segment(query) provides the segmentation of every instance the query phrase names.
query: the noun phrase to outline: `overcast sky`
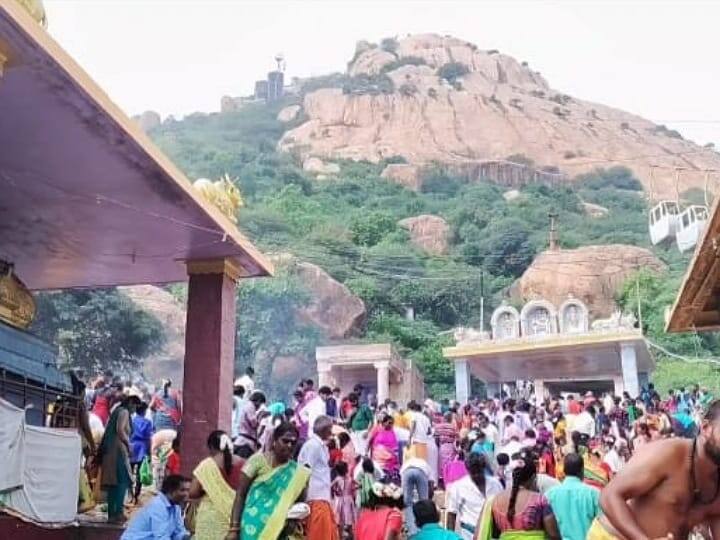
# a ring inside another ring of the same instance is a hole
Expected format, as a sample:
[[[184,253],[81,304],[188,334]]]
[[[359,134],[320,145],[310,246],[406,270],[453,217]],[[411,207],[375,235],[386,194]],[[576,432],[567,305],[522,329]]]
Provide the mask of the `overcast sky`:
[[[720,1],[691,2],[629,1],[484,1],[296,0],[292,1],[208,0],[45,0],[50,32],[129,115],[149,109],[180,116],[196,111],[218,111],[221,95],[245,95],[252,91],[254,81],[274,67],[274,56],[281,51],[286,56],[287,77],[316,75],[343,70],[359,39],[378,41],[383,37],[425,32],[448,34],[476,43],[481,49],[498,49],[539,70],[552,87],[574,96],[628,110],[680,130],[688,138],[702,144],[712,141],[720,145],[720,41],[717,26],[720,16]]]

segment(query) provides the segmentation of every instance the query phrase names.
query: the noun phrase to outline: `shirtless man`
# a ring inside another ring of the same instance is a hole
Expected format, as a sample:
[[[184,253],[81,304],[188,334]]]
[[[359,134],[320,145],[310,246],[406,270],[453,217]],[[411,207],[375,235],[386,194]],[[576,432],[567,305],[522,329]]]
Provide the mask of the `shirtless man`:
[[[711,403],[702,422],[699,436],[695,439],[671,439],[654,442],[636,455],[607,486],[602,492],[600,501],[604,514],[593,526],[587,538],[642,540],[662,539],[685,540],[694,525],[704,524],[709,527],[714,537],[720,539],[720,433],[720,399]]]

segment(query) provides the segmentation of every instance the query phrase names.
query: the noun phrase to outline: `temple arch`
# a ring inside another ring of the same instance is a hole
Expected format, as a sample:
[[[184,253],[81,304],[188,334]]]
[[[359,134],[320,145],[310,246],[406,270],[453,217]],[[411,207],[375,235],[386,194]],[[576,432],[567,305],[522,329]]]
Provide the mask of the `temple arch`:
[[[493,313],[491,318],[492,338],[495,340],[510,339],[519,337],[519,324],[520,316],[516,308],[506,304],[501,304]]]
[[[556,308],[549,302],[545,300],[534,300],[525,304],[520,314],[521,331],[523,336],[535,336],[553,334],[557,334],[557,315]]]
[[[580,300],[571,296],[560,306],[558,319],[561,333],[584,333],[588,331],[589,325],[589,314],[588,309],[584,303]]]

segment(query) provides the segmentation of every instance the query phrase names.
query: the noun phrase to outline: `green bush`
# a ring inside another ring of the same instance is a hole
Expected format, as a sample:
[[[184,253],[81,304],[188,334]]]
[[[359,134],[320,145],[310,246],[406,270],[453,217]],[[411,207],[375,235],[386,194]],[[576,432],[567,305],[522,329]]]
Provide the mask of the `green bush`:
[[[384,65],[381,69],[381,73],[388,73],[406,65],[420,66],[421,65],[428,65],[425,59],[421,57],[411,56],[405,56],[398,59],[389,63]]]
[[[445,64],[439,68],[437,73],[440,78],[445,80],[452,84],[459,78],[465,75],[470,71],[468,66],[459,62],[451,62]]]
[[[387,94],[393,93],[395,89],[393,81],[386,74],[370,75],[362,73],[346,79],[342,87],[345,94],[368,94],[372,95]]]
[[[643,187],[640,181],[636,178],[631,170],[626,167],[620,166],[615,166],[608,169],[600,168],[588,173],[579,175],[576,179],[577,184],[582,188],[593,189],[599,189],[611,187],[618,189],[637,191],[642,191]]]
[[[397,229],[397,220],[387,213],[376,211],[369,213],[364,213],[355,217],[351,222],[350,229],[354,243],[360,246],[371,247],[381,242],[385,236]]]

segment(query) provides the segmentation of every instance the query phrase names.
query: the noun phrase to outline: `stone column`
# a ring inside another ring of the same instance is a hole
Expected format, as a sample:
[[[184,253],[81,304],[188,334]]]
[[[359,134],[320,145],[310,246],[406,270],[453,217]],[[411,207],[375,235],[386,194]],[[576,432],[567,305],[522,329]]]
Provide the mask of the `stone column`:
[[[650,381],[649,380],[649,373],[647,372],[639,372],[638,377],[638,379],[640,390],[645,387],[646,388]]]
[[[619,397],[622,397],[624,390],[624,385],[623,378],[620,374],[620,376],[615,376],[613,377],[614,389],[614,394]]]
[[[390,388],[389,372],[390,368],[389,361],[384,362],[377,362],[373,364],[377,372],[377,400],[378,404],[382,404],[385,400],[389,398]]]
[[[181,449],[183,474],[189,477],[192,470],[207,453],[206,446],[207,437],[214,430],[220,429],[229,432],[232,408],[232,386],[234,371],[236,304],[236,283],[241,271],[228,260],[208,261],[197,261],[188,263],[189,284],[188,289],[184,371],[184,386]]]
[[[624,390],[628,392],[632,398],[639,396],[640,391],[635,348],[632,343],[621,343],[621,361]]]
[[[455,374],[456,396],[456,400],[462,405],[466,404],[469,400],[471,391],[470,385],[471,383],[469,366],[466,359],[460,359],[455,361]]]
[[[328,386],[332,387],[334,385],[331,374],[332,368],[324,362],[322,363],[318,363],[317,367],[318,371],[318,388],[324,386]]]
[[[545,393],[544,380],[540,379],[535,379],[533,383],[535,394],[536,403],[539,407],[544,401]]]

